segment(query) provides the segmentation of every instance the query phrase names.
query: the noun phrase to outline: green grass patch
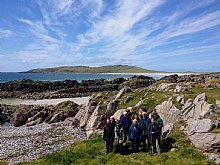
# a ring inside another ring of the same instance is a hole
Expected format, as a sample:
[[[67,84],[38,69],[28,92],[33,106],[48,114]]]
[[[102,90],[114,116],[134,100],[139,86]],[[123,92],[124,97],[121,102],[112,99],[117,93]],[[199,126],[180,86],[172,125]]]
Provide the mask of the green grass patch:
[[[79,142],[70,146],[70,147],[62,151],[45,156],[35,161],[27,163],[20,163],[20,165],[76,165],[74,164],[81,165],[95,165],[100,164],[100,165],[104,164],[111,165],[139,165],[143,164],[158,165],[170,165],[174,164],[189,165],[210,165],[215,163],[206,160],[205,156],[193,146],[188,141],[183,133],[176,129],[170,135],[167,139],[162,142],[167,145],[169,140],[175,141],[178,147],[177,151],[173,152],[169,151],[165,152],[160,155],[154,155],[150,153],[146,152],[141,152],[137,154],[132,154],[122,155],[113,153],[109,154],[105,154],[104,143],[100,136],[95,136],[90,139],[86,141]]]

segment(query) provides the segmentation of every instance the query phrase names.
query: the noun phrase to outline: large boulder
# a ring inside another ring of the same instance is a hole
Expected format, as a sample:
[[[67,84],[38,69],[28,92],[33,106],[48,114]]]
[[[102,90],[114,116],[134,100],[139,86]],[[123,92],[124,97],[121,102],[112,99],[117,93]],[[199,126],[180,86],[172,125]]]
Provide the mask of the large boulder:
[[[180,119],[181,115],[180,116],[181,112],[181,111],[175,107],[175,104],[174,106],[171,100],[167,101],[166,101],[161,104],[156,106],[155,108],[162,119],[163,119],[164,125],[165,127],[167,124],[174,123],[175,123]]]
[[[22,106],[18,106],[15,113],[13,115],[10,119],[10,124],[13,126],[18,127],[23,125],[27,123],[26,122],[28,121],[28,118],[32,117],[37,114],[38,110],[42,109],[40,108],[42,107],[37,107],[21,105]]]
[[[188,125],[185,130],[188,135],[190,135],[196,133],[206,133],[210,132],[213,128],[212,120],[210,119],[199,119],[197,120],[196,120],[191,124]]]
[[[193,134],[189,136],[188,136],[192,143],[198,148],[203,150],[207,152],[211,152],[220,154],[220,134],[214,133],[195,133]]]

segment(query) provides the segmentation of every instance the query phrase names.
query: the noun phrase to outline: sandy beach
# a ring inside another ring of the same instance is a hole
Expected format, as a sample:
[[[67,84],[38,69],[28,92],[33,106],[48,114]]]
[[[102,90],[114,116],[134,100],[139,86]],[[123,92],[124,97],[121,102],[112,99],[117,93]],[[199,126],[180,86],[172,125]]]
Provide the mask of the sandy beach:
[[[154,72],[156,73],[152,72],[154,73],[99,73],[102,74],[111,74],[115,75],[113,74],[120,75],[138,75],[153,76],[167,76],[176,74],[180,76],[185,75],[197,74],[201,74],[202,73],[198,73],[192,72],[194,73],[188,72]]]
[[[39,100],[35,100],[29,99],[31,100],[14,99],[0,99],[0,104],[13,105],[18,105],[22,104],[27,105],[56,105],[62,102],[67,101],[72,101],[80,105],[85,104],[87,104],[89,102],[89,98],[91,97],[78,97],[76,98],[69,98],[53,99],[47,99]]]

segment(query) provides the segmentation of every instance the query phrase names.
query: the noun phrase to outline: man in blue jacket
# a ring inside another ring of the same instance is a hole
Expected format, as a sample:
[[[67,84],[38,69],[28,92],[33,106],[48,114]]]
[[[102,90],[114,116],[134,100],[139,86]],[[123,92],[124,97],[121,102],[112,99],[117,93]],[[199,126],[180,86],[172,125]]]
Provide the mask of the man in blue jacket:
[[[139,127],[137,119],[135,119],[134,118],[133,123],[130,127],[128,136],[130,141],[131,141],[132,148],[132,152],[135,153],[139,152],[140,139],[141,133],[141,128]]]
[[[124,140],[126,143],[128,132],[129,134],[129,129],[132,123],[130,118],[127,113],[128,112],[124,112],[124,114],[122,118],[121,119],[120,123],[124,131]]]

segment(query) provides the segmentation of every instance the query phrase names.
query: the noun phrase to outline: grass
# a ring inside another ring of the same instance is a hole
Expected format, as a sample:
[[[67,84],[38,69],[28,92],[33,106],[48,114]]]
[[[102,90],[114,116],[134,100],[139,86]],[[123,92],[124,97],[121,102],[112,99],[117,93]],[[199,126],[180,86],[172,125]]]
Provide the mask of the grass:
[[[206,160],[205,156],[193,146],[188,141],[183,133],[176,129],[172,132],[168,138],[163,141],[164,147],[165,152],[160,155],[156,155],[149,153],[145,152],[141,152],[137,154],[130,154],[122,155],[113,153],[109,154],[105,154],[104,146],[104,142],[102,140],[100,136],[95,136],[90,139],[86,141],[82,141],[72,145],[68,148],[62,151],[45,156],[35,161],[27,163],[21,163],[18,165],[76,165],[74,164],[81,165],[95,165],[99,164],[100,165],[104,164],[111,165],[138,165],[142,164],[163,165],[174,165],[172,164],[179,165],[177,164],[186,165],[210,165],[215,163]],[[174,152],[168,151],[170,142],[176,142],[178,149]]]
[[[4,161],[0,161],[0,165],[7,165],[7,162]]]

